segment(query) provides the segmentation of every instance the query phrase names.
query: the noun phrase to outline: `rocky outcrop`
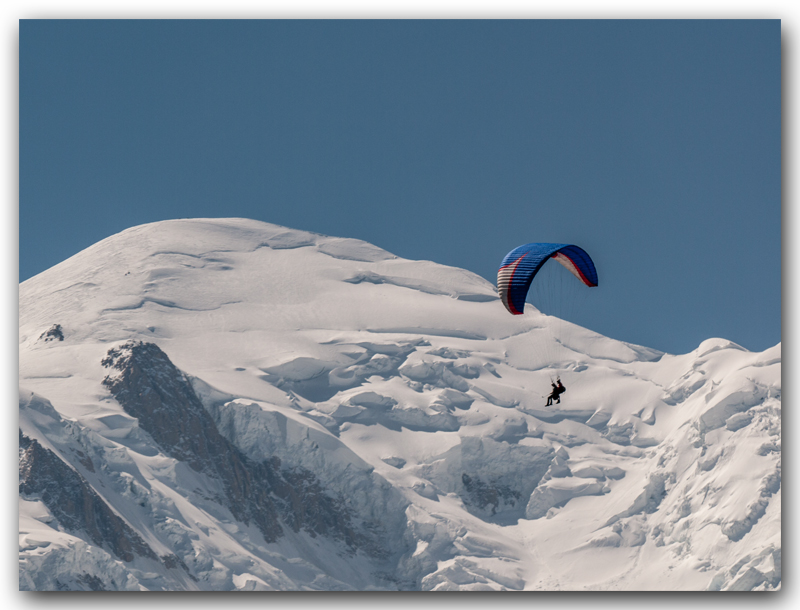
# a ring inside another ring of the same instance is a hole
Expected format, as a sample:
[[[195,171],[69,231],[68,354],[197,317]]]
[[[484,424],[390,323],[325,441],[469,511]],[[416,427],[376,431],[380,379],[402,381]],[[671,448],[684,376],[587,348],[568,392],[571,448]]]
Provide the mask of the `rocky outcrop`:
[[[183,373],[177,369],[162,350],[153,343],[130,342],[110,350],[101,363],[112,371],[103,382],[128,414],[137,418],[141,429],[149,433],[165,454],[186,463],[194,470],[217,480],[225,491],[218,499],[240,522],[256,524],[267,542],[274,542],[282,536],[284,526],[296,532],[303,530],[313,536],[322,535],[341,541],[353,551],[360,549],[376,556],[384,553],[378,538],[379,525],[375,523],[371,531],[353,527],[353,518],[343,499],[325,489],[314,473],[302,468],[285,468],[276,456],[258,462],[249,458],[222,434]]]
[[[60,324],[55,324],[43,333],[39,338],[40,341],[48,342],[55,341],[64,341],[64,337],[63,330]]]
[[[111,552],[125,562],[132,562],[136,555],[152,559],[158,559],[155,553],[129,525],[111,509],[82,476],[71,468],[52,451],[44,447],[36,440],[28,437],[19,431],[19,492],[23,497],[40,499],[64,529],[77,535],[84,535],[94,544]]]

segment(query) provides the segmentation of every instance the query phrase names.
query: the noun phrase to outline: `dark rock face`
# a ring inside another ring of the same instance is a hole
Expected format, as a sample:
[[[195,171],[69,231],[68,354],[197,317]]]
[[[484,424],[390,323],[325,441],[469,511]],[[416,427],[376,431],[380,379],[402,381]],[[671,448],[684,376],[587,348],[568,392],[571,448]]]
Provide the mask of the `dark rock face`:
[[[38,339],[43,340],[46,342],[55,341],[64,341],[64,337],[63,330],[60,324],[54,324],[51,328],[44,332]]]
[[[159,347],[150,343],[130,342],[109,351],[102,364],[116,372],[108,375],[103,382],[128,414],[138,419],[140,428],[148,432],[166,454],[189,465],[193,469],[219,481],[224,489],[224,497],[217,499],[240,521],[247,524],[252,522],[259,528],[267,542],[275,542],[282,534],[284,525],[295,531],[304,530],[313,536],[322,535],[342,541],[353,550],[360,548],[374,555],[383,554],[378,543],[353,527],[351,516],[342,499],[328,494],[313,473],[302,469],[282,468],[280,460],[276,458],[261,462],[251,460],[221,434],[188,381]]]
[[[78,534],[83,533],[97,546],[105,548],[124,561],[129,562],[137,555],[157,560],[156,554],[127,523],[114,512],[81,475],[70,467],[54,453],[35,440],[27,437],[19,430],[19,493],[25,497],[40,498],[65,530]]]

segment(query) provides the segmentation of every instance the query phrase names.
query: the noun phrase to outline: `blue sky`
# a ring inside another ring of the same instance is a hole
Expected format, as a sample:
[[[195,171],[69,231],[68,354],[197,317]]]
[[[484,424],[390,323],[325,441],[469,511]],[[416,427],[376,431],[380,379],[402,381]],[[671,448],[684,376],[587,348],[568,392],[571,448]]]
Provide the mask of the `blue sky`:
[[[98,241],[135,224],[180,217],[247,217],[331,235],[364,239],[405,258],[430,260],[469,269],[492,281],[505,252],[531,240],[576,243],[592,254],[601,280],[573,314],[573,320],[605,335],[675,353],[690,351],[708,337],[723,337],[758,351],[781,341],[781,30],[779,20],[657,21],[89,21],[21,21],[20,68],[19,280],[23,281]]]

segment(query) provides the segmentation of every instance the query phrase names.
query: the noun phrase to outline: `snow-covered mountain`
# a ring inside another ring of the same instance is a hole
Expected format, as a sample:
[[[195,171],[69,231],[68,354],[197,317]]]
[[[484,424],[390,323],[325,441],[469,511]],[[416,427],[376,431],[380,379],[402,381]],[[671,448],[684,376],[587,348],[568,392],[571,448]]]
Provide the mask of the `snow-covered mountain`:
[[[126,229],[20,285],[19,322],[20,406],[19,570],[21,589],[210,590],[297,589],[552,590],[775,590],[781,583],[781,345],[755,354],[723,339],[709,339],[689,354],[671,355],[604,337],[526,308],[524,316],[508,316],[491,284],[469,272],[424,261],[404,260],[363,241],[326,237],[247,219],[167,221]],[[560,404],[544,407],[552,375],[560,374],[568,389]]]

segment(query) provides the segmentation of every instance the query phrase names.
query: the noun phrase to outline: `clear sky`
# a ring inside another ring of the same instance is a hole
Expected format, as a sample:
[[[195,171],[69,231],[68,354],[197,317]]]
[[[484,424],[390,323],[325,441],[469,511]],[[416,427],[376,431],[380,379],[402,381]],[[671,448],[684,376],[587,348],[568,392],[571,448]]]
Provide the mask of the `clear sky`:
[[[691,351],[705,338],[723,337],[758,351],[781,341],[781,26],[779,20],[542,21],[26,21],[19,24],[19,278],[21,282],[96,242],[133,225],[179,217],[247,217],[335,236],[361,238],[408,259],[425,259],[469,269],[494,282],[499,261],[515,246],[534,241],[576,243],[588,251],[597,265],[600,283],[572,316],[575,322],[611,337],[674,353]]]

